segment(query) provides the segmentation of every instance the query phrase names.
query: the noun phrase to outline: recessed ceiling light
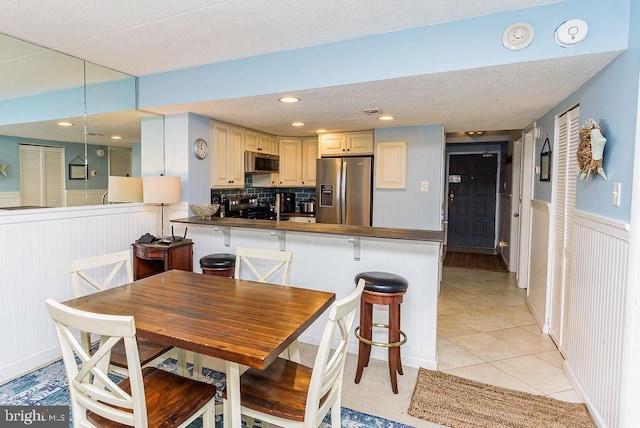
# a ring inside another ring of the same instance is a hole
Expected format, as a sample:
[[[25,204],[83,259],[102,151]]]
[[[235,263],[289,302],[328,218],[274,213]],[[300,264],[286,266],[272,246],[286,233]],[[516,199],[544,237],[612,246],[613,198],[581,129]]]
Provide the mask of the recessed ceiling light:
[[[290,125],[297,127],[300,127],[306,125],[302,122],[294,122]]]
[[[380,120],[387,121],[396,119],[394,118],[396,117],[389,115],[384,115],[377,118]]]
[[[299,101],[300,101],[300,99],[296,97],[290,96],[286,96],[288,97],[283,97],[279,98],[279,101],[285,103],[295,103]]]
[[[57,125],[65,127],[69,127],[74,125],[73,124],[69,122],[58,122]]]
[[[122,138],[122,137],[118,135],[114,135],[110,137],[111,139],[116,140],[121,140]]]
[[[315,132],[319,134],[328,132],[324,129],[319,129],[315,131]]]
[[[476,133],[473,131],[468,131],[468,135],[473,135]]]

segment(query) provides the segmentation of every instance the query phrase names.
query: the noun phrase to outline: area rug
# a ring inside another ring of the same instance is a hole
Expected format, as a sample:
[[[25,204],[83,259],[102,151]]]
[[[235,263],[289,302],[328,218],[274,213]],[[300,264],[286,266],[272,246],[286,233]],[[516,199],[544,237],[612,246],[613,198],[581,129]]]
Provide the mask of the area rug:
[[[489,385],[440,372],[420,368],[415,389],[408,412],[412,416],[454,428],[483,427],[508,428],[559,427],[584,428],[594,428],[595,426],[584,404],[566,402],[547,397]]]
[[[446,267],[456,267],[501,272],[508,272],[508,271],[500,255],[496,255],[475,253],[471,253],[452,251],[447,251],[443,265]]]
[[[0,406],[29,406],[33,405],[48,406],[64,405],[69,406],[70,401],[66,375],[62,361],[58,360],[46,366],[8,382],[0,386]],[[406,425],[382,418],[362,413],[348,408],[341,407],[342,428],[412,428]],[[219,399],[226,383],[224,374],[207,368],[203,368],[201,379],[216,386]],[[159,365],[162,370],[176,372],[176,360],[168,359]],[[190,424],[188,428],[201,428],[203,422],[199,419]],[[222,415],[217,415],[216,420],[216,428],[222,428],[223,424]],[[324,428],[330,428],[330,415],[328,415],[320,426]],[[110,375],[115,382],[121,381],[121,377],[114,375]],[[256,421],[252,428],[261,428],[261,421]],[[70,414],[69,427],[73,428],[73,421]],[[246,423],[243,419],[243,428],[249,428]],[[193,368],[189,364],[190,374]]]

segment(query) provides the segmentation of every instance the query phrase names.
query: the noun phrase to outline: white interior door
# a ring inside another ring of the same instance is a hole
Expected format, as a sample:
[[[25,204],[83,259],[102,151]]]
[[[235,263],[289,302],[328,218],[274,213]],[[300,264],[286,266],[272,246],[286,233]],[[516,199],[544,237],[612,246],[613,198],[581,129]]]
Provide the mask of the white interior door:
[[[519,223],[518,232],[519,236],[516,278],[517,286],[521,288],[529,288],[529,282],[530,261],[531,241],[531,202],[533,195],[534,160],[535,140],[536,138],[535,131],[537,127],[535,123],[525,129],[522,139],[522,146],[520,166],[521,173],[519,205],[518,214]]]
[[[549,292],[549,333],[563,355],[563,330],[566,325],[567,307],[569,300],[572,256],[576,182],[577,178],[577,161],[575,155],[579,141],[580,122],[579,106],[558,117],[556,125],[557,131],[556,143],[552,154],[555,166],[552,176],[553,184],[553,216],[552,271],[551,286]]]
[[[520,185],[522,173],[521,170],[522,146],[522,137],[514,141],[512,153],[511,194],[510,221],[510,234],[509,239],[510,243],[509,250],[509,272],[517,272],[520,222]]]

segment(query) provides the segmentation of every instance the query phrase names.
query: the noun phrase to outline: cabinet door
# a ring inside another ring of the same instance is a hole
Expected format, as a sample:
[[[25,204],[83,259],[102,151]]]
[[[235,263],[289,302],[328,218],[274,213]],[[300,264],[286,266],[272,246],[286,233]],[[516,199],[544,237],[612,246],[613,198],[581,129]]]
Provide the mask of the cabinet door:
[[[347,152],[350,154],[373,154],[373,133],[350,133],[346,135],[347,140],[346,144],[347,148]]]
[[[312,139],[302,139],[302,180],[301,185],[304,187],[316,187],[316,163],[318,152],[318,141],[317,137]]]
[[[300,186],[302,179],[302,143],[301,139],[279,139],[279,146],[280,159],[279,170],[279,182],[280,186]]]
[[[258,150],[264,153],[278,155],[278,148],[277,141],[274,137],[266,135],[258,135]]]
[[[232,168],[229,172],[228,178],[232,187],[244,187],[244,130],[237,128],[230,128],[230,138],[228,142],[227,157],[228,161]]]
[[[345,154],[346,148],[346,134],[325,134],[320,136],[321,152],[322,155],[341,155]]]
[[[378,143],[376,149],[375,181],[377,189],[406,189],[406,183],[407,143],[403,140],[398,142],[388,142]]]
[[[228,127],[216,124],[213,124],[212,131],[211,171],[211,183],[212,187],[225,187],[229,185],[227,177],[229,176],[228,170],[230,169],[230,164],[228,164],[228,154],[227,156],[229,130]]]
[[[244,150],[254,152],[258,152],[258,134],[254,132],[246,131],[245,133]]]
[[[279,183],[279,174],[276,172],[272,172],[274,173],[253,174],[253,187],[258,188],[273,188],[278,187]]]

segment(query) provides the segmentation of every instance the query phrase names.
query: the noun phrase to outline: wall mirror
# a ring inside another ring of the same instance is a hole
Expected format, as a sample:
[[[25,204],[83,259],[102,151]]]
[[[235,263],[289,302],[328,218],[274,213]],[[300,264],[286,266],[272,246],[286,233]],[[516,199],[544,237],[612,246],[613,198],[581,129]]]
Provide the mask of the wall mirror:
[[[0,209],[10,209],[91,205],[104,203],[109,174],[140,176],[141,130],[141,119],[152,115],[136,110],[136,79],[137,78],[4,35],[0,34],[0,125],[0,166],[6,165],[6,176],[0,174]],[[80,168],[72,165],[82,164],[86,170],[80,179]],[[53,198],[46,197],[51,194],[60,195]]]

